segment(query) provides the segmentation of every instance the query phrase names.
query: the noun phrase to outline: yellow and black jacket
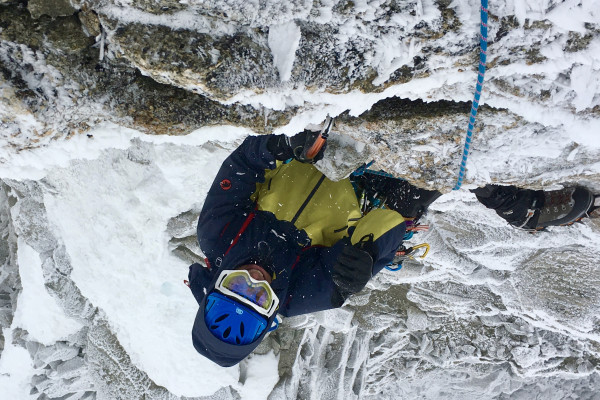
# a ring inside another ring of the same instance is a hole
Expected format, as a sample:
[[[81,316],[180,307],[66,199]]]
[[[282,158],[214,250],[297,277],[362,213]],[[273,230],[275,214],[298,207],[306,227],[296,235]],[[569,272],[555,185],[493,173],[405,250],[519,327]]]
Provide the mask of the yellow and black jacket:
[[[377,209],[363,216],[360,211],[357,198],[349,180],[331,181],[313,166],[295,161],[286,164],[275,160],[265,145],[269,136],[251,136],[224,161],[207,196],[198,222],[198,239],[201,249],[207,257],[209,268],[194,264],[190,269],[190,286],[200,304],[221,270],[232,269],[249,262],[258,263],[272,272],[274,277],[272,285],[280,300],[280,314],[287,316],[297,315],[341,306],[332,294],[336,289],[331,278],[331,269],[343,247],[355,244],[365,235],[373,234],[375,247],[373,275],[391,262],[405,232],[405,223],[401,215],[391,210]]]

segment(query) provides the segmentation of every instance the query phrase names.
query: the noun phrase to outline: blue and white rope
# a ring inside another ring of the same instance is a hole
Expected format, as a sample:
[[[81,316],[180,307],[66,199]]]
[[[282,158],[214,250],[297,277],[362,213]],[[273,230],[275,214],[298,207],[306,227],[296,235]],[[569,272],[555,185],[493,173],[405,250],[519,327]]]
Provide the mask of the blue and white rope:
[[[462,184],[466,169],[466,165],[472,139],[473,131],[483,85],[486,67],[487,45],[488,23],[488,0],[481,0],[481,4],[480,49],[480,57],[477,82],[474,98],[472,105],[468,127],[457,181],[453,190],[459,190]]]

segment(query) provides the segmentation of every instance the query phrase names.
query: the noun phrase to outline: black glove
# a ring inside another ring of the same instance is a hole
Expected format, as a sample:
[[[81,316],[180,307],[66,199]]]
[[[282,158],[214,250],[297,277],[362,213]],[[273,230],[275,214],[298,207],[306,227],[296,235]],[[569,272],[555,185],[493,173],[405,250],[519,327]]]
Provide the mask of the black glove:
[[[351,294],[361,291],[372,277],[373,259],[369,253],[358,246],[352,245],[348,245],[342,251],[332,269],[332,279],[342,297],[345,299]]]
[[[328,142],[320,136],[320,132],[316,131],[305,130],[291,137],[284,135],[272,135],[267,142],[267,148],[274,156],[278,160],[284,161],[293,158],[304,163],[314,163],[322,159]],[[308,153],[312,146],[317,145],[324,141],[321,148],[312,158],[308,158]]]

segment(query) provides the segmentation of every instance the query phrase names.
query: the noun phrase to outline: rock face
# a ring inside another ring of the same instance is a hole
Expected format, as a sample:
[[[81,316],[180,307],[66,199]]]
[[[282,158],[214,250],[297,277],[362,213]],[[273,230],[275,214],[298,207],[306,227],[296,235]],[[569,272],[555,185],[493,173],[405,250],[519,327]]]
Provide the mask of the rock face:
[[[154,134],[184,134],[202,126],[228,124],[248,127],[258,133],[269,133],[278,128],[291,133],[310,122],[319,122],[328,114],[339,117],[336,129],[366,143],[375,143],[376,167],[403,177],[423,187],[449,190],[453,185],[465,133],[476,74],[478,16],[476,3],[440,1],[327,2],[313,1],[143,1],[91,0],[75,2],[76,12],[70,14],[64,2],[10,1],[1,6],[0,60],[5,82],[2,87],[3,141],[17,150],[82,133],[102,121],[112,121]],[[537,187],[582,180],[598,189],[598,171],[581,171],[577,165],[595,163],[600,157],[591,135],[600,125],[597,70],[594,62],[600,29],[589,6],[541,2],[518,9],[509,1],[490,5],[488,68],[474,146],[467,181],[479,185],[491,181]],[[526,149],[539,146],[541,137],[548,150],[538,153]],[[516,141],[523,150],[517,155],[506,147]],[[571,12],[582,17],[563,21],[559,14]],[[487,163],[493,153],[498,165]],[[500,168],[507,163],[513,164],[511,169]]]
[[[37,19],[44,15],[52,17],[67,16],[72,15],[76,11],[69,0],[30,0],[27,4],[28,9],[31,14],[33,18]]]
[[[424,263],[406,262],[401,272],[381,272],[360,295],[355,296],[341,309],[288,319],[259,346],[257,355],[274,351],[279,357],[279,379],[269,399],[347,398],[438,398],[441,392],[452,398],[528,398],[541,392],[556,400],[570,396],[593,399],[600,385],[598,370],[600,363],[598,305],[597,245],[600,235],[597,221],[533,236],[489,219],[489,211],[466,198],[456,206],[456,200],[442,198],[433,205],[426,220],[435,228],[419,240],[429,241],[434,251]],[[159,160],[150,144],[133,141],[127,150],[111,150],[96,160],[78,162],[55,170],[41,182],[4,180],[0,194],[0,224],[6,244],[2,249],[3,274],[0,283],[2,328],[9,328],[20,289],[16,242],[24,244],[39,252],[47,291],[56,299],[67,315],[83,324],[78,332],[54,344],[43,344],[31,338],[26,330],[12,331],[11,345],[27,348],[36,372],[30,383],[39,399],[69,397],[81,399],[122,398],[183,399],[153,381],[121,344],[110,315],[86,299],[74,281],[71,257],[47,211],[52,199],[75,180],[62,180],[77,173],[85,181],[99,173],[107,162],[129,163],[138,169],[131,177],[138,183],[140,175],[155,173]],[[172,217],[165,227],[173,254],[189,264],[202,258],[195,239],[197,208]],[[206,399],[237,399],[240,395],[233,387],[225,387]],[[74,186],[73,194],[86,189]]]
[[[239,105],[226,106],[180,88],[161,84],[143,75],[125,60],[118,58],[99,57],[108,44],[98,32],[102,29],[97,16],[92,10],[83,11],[64,17],[32,19],[29,11],[21,4],[7,4],[0,9],[0,16],[2,27],[0,47],[0,65],[3,74],[2,99],[3,142],[17,150],[48,143],[51,138],[62,138],[86,132],[90,127],[102,122],[111,121],[136,127],[154,134],[183,134],[201,126],[225,124],[249,126],[260,132],[271,120],[280,118],[279,113],[266,113],[249,106]],[[92,34],[99,34],[98,43]]]
[[[479,2],[468,0],[351,1],[347,0],[186,0],[0,0],[0,147],[14,154],[87,134],[102,123],[114,123],[153,135],[184,135],[202,127],[228,125],[250,128],[254,133],[294,132],[329,115],[336,117],[335,133],[358,141],[378,169],[382,169],[424,188],[449,192],[455,182],[475,84],[478,53]],[[458,196],[461,206],[436,201],[428,218],[434,229],[425,238],[435,249],[424,264],[407,263],[400,274],[384,273],[342,310],[286,320],[257,351],[278,353],[280,379],[269,398],[358,398],[362,399],[445,398],[596,398],[599,389],[600,340],[598,255],[599,229],[597,221],[537,237],[500,226],[468,196]],[[524,3],[505,0],[490,3],[488,69],[465,183],[475,186],[493,182],[536,188],[578,183],[600,192],[600,22],[593,2],[542,0]],[[36,372],[30,384],[38,398],[182,398],[153,381],[127,353],[104,310],[84,296],[73,280],[70,254],[47,217],[48,198],[61,189],[61,179],[12,179],[0,175],[0,327],[11,328],[21,287],[17,249],[20,240],[40,254],[46,289],[82,327],[76,334],[50,345],[37,342],[24,330],[14,330],[7,344],[0,328],[0,351],[10,344],[27,349]],[[116,161],[133,164],[148,176],[159,163],[150,146],[133,141],[127,148],[59,169],[71,175],[90,174]],[[198,208],[171,216],[165,230],[173,254],[189,263],[201,257],[194,235]],[[209,398],[236,399],[241,395],[230,385]],[[11,167],[1,152],[0,167]]]

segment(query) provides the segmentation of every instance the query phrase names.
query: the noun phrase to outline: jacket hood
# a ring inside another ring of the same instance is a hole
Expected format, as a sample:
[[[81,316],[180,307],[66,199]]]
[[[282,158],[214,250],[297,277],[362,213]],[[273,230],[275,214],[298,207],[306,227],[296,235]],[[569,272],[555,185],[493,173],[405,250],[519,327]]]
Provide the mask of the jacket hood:
[[[248,356],[261,342],[268,331],[267,328],[258,339],[251,343],[246,345],[235,345],[224,342],[220,340],[212,334],[206,325],[204,318],[204,311],[205,307],[201,306],[198,311],[192,331],[192,338],[194,347],[199,353],[222,367],[230,367],[235,365]],[[270,317],[268,327],[273,322]]]
[[[192,337],[193,345],[197,352],[219,365],[223,367],[230,367],[235,365],[248,356],[262,341],[268,332],[277,314],[275,312],[267,321],[267,329],[252,343],[245,345],[236,345],[227,343],[222,341],[213,335],[208,328],[205,321],[205,312],[207,295],[213,291],[216,278],[216,276],[206,292],[201,294],[197,292],[195,294],[199,304],[199,309],[196,316],[192,330]]]

